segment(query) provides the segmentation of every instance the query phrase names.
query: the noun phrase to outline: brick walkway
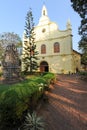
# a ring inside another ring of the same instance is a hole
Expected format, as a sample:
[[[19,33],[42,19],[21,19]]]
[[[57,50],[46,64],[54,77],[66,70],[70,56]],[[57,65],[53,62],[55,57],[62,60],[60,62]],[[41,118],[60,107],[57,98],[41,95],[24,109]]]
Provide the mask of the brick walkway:
[[[49,98],[49,103],[47,103],[44,105],[39,113],[43,116],[45,120],[47,125],[45,130],[87,130],[87,82],[85,82],[79,79],[78,76],[74,75],[67,76],[63,75],[59,75],[58,77],[57,75],[57,79],[56,83],[52,86],[51,85],[51,90],[48,94]]]

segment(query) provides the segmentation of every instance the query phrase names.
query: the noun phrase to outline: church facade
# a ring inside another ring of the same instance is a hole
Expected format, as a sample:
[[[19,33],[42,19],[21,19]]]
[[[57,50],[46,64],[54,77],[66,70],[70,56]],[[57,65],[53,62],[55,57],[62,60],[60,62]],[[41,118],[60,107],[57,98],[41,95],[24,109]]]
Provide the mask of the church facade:
[[[49,20],[48,13],[46,8],[45,5],[44,5],[42,9],[41,16],[39,20],[39,22],[37,26],[35,26],[35,42],[37,47],[37,51],[39,52],[38,56],[37,56],[39,60],[37,61],[40,67],[39,66],[38,71],[43,72],[50,72],[62,74],[61,73],[67,74],[72,73],[76,73],[76,71],[80,70],[80,63],[81,55],[72,48],[72,29],[71,25],[70,20],[68,20],[66,26],[66,30],[59,30],[59,29],[56,23]],[[25,40],[24,38],[23,41]]]

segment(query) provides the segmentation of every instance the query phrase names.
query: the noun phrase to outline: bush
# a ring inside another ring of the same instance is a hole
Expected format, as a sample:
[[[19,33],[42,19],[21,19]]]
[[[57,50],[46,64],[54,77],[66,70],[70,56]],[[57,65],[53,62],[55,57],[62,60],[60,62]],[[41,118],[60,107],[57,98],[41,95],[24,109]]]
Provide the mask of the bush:
[[[35,108],[40,97],[42,93],[39,91],[39,87],[40,81],[43,82],[44,82],[44,80],[40,78],[39,77],[39,81],[38,78],[34,79],[29,80],[31,79],[28,80],[28,79],[24,81],[23,82],[18,84],[19,83],[12,85],[2,85],[2,88],[0,85],[0,125],[1,123],[0,128],[0,130],[3,130],[8,128],[12,130],[12,128],[16,127],[16,125],[20,124],[21,120],[22,120],[23,116],[24,113],[28,111],[27,110],[33,111]]]
[[[11,86],[7,86],[8,88],[7,90],[7,88],[3,90],[4,89],[0,89],[1,90],[0,101],[0,125],[1,123],[0,128],[1,126],[0,130],[2,130],[6,128],[11,128],[11,130],[12,130],[13,127],[19,124],[20,124],[20,123],[22,119],[24,111],[25,112],[29,109],[35,109],[35,106],[40,96],[38,84],[34,82],[28,82],[26,81],[20,84],[16,84]]]
[[[6,128],[10,128],[15,127],[16,123],[18,123],[18,120],[16,112],[16,105],[18,101],[18,99],[17,101],[18,97],[17,93],[13,90],[10,90],[8,91],[2,95],[2,98],[0,100],[0,122],[1,126],[0,124],[0,130],[2,129],[2,130]]]
[[[55,78],[54,74],[50,73],[46,73],[48,74],[44,74],[43,76],[39,76],[35,77],[35,76],[30,78],[30,77],[20,83],[15,84],[11,85],[6,85],[0,84],[0,130],[9,129],[7,130],[12,130],[12,129],[17,127],[20,126],[21,122],[24,120],[24,116],[27,112],[28,110],[31,114],[33,110],[34,111],[40,98],[41,98],[44,92],[45,88],[45,86],[47,87],[49,80],[51,80]]]
[[[44,122],[42,117],[38,117],[36,113],[36,112],[31,113],[33,114],[27,113],[24,125],[24,130],[45,130],[44,127]]]
[[[55,81],[55,74],[48,72],[50,73],[45,74],[43,77],[47,82],[49,86],[50,83],[54,83]]]
[[[85,71],[79,72],[80,76],[81,75],[87,76],[87,72]]]
[[[79,73],[81,77],[81,79],[86,81],[87,79],[87,71],[83,71],[85,72],[79,72]]]

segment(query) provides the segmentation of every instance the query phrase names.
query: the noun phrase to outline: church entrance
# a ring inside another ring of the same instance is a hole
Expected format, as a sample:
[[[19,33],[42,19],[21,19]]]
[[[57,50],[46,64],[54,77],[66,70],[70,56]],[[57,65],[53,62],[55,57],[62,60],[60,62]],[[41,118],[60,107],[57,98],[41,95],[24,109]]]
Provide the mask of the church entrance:
[[[49,71],[49,67],[47,62],[45,61],[44,61],[40,63],[40,72],[48,72]]]

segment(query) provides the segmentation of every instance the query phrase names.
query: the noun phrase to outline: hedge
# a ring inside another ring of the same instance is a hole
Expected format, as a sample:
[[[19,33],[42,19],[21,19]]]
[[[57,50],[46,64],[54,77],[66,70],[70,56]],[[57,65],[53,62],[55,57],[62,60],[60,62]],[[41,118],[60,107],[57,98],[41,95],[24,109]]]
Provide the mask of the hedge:
[[[44,89],[46,85],[47,83],[48,85],[48,79],[50,80],[54,78],[54,74],[48,73],[47,74],[38,76],[39,77],[35,76],[30,78],[28,78],[20,83],[17,83],[12,85],[8,85],[0,84],[0,125],[1,123],[0,128],[0,130],[3,130],[8,128],[8,130],[12,130],[12,128],[18,127],[21,123],[24,118],[24,116],[27,112],[28,111],[32,111],[36,108],[38,101],[41,97],[44,91]]]

